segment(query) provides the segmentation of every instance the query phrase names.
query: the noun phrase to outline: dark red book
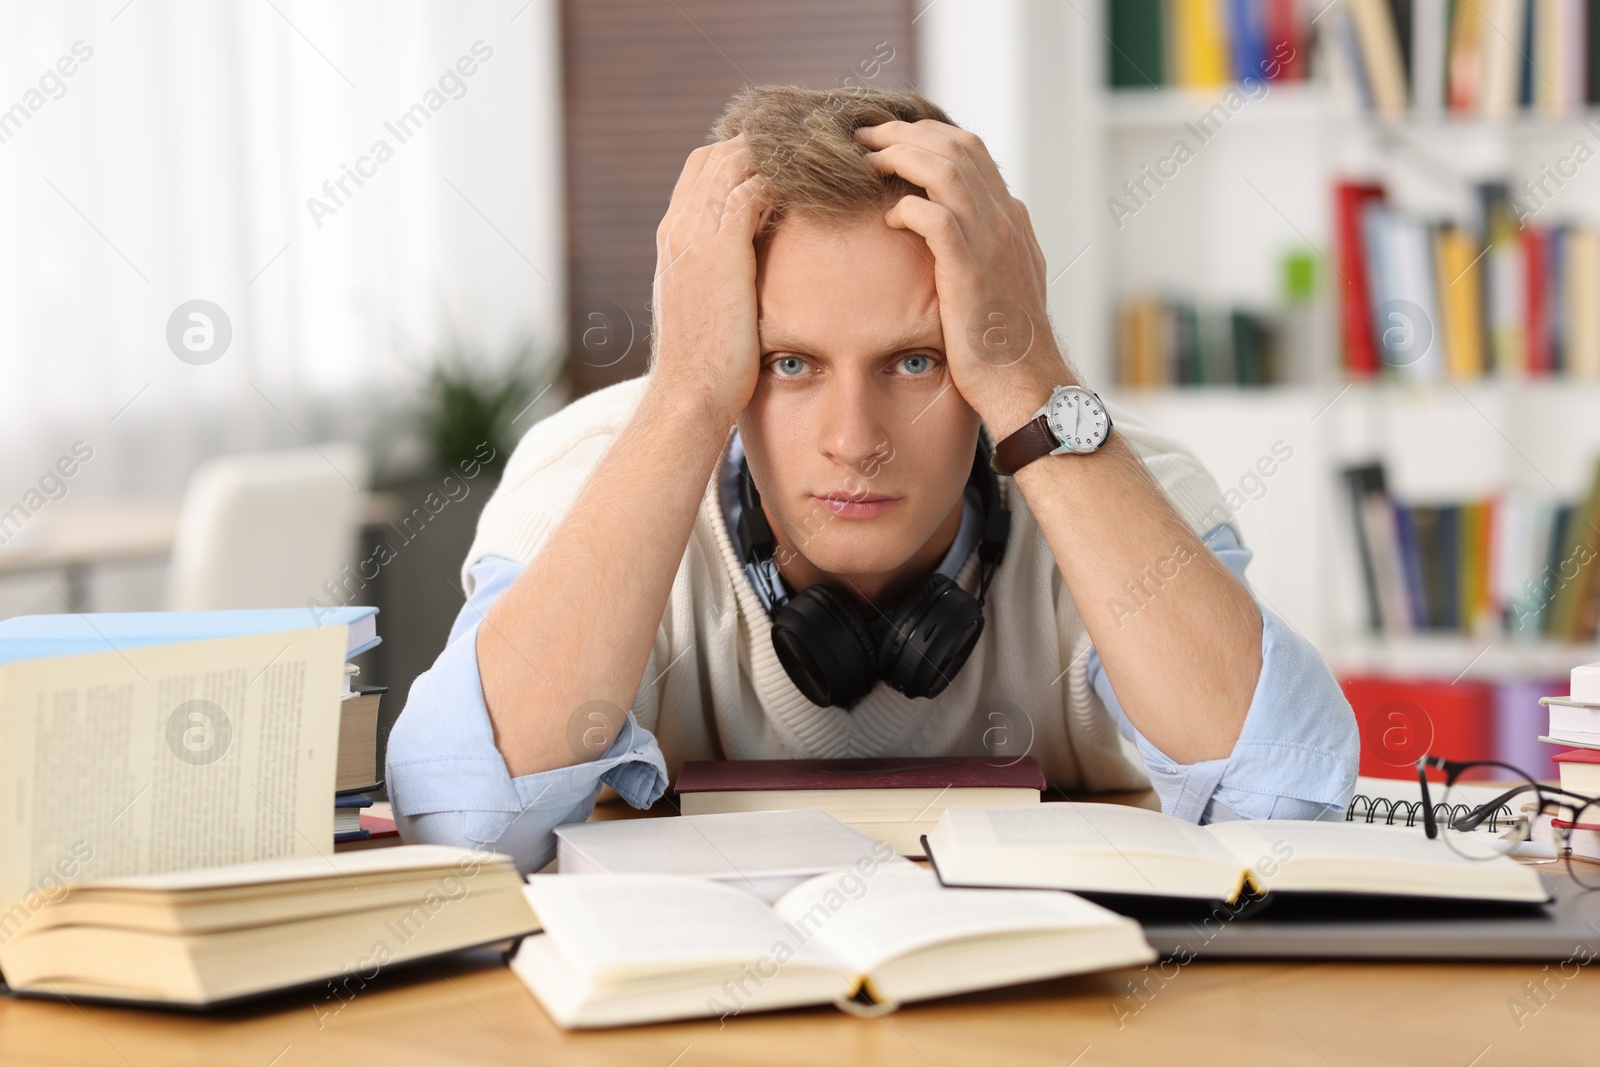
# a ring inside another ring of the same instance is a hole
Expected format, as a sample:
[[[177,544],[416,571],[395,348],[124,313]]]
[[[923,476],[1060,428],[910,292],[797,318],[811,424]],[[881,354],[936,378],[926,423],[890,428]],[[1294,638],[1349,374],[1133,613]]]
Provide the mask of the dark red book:
[[[1345,368],[1350,377],[1358,379],[1372,378],[1379,371],[1379,360],[1371,323],[1372,307],[1362,220],[1363,208],[1367,202],[1386,198],[1382,184],[1341,181],[1335,184],[1335,223],[1339,269],[1342,275],[1341,296],[1341,316]]]
[[[683,815],[808,808],[824,811],[871,837],[885,841],[904,856],[922,856],[921,836],[931,832],[946,808],[952,805],[1038,804],[1047,782],[1034,757],[951,756],[891,758],[717,761],[687,761],[681,766],[675,788]]]
[[[681,767],[675,789],[676,793],[736,791],[920,788],[1003,788],[1044,790],[1047,783],[1035,758],[1026,755],[1014,762],[993,757],[953,756],[927,757],[845,759],[686,761]]]
[[[1361,741],[1359,773],[1370,777],[1416,779],[1415,761],[1426,753],[1458,761],[1494,759],[1494,687],[1483,683],[1465,680],[1453,683],[1445,680],[1401,680],[1380,676],[1354,676],[1341,679],[1342,687],[1355,712]],[[1429,781],[1443,781],[1443,773],[1428,771]],[[1485,777],[1471,771],[1468,777]]]
[[[1305,44],[1301,31],[1300,20],[1296,10],[1296,0],[1267,0],[1266,13],[1266,49],[1268,58],[1279,64],[1276,76],[1269,80],[1304,80],[1306,69]]]
[[[1530,227],[1523,232],[1523,244],[1526,288],[1525,293],[1525,369],[1530,376],[1549,374],[1553,369],[1550,348],[1550,332],[1547,311],[1547,235]]]
[[[372,838],[398,837],[397,823],[393,818],[363,812],[360,817],[361,828],[367,830]]]

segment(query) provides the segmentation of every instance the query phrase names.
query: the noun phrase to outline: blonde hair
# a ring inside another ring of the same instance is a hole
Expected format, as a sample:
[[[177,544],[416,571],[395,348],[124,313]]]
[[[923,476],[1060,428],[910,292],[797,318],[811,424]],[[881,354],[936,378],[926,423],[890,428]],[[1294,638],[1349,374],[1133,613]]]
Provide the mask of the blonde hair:
[[[851,221],[870,209],[886,210],[905,195],[927,195],[922,188],[895,174],[879,175],[863,159],[869,148],[853,139],[853,130],[894,120],[913,122],[928,118],[956,125],[941,108],[914,91],[888,88],[844,87],[816,90],[786,85],[758,85],[741,88],[730,100],[711,129],[706,143],[724,141],[742,133],[757,172],[765,175],[773,206],[756,238],[763,239],[790,213],[828,222]]]

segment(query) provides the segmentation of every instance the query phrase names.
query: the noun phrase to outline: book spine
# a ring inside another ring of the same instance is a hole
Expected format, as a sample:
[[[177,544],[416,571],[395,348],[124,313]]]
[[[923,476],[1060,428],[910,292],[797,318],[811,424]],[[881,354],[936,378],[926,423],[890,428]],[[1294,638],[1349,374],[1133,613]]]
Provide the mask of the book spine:
[[[1375,480],[1373,474],[1377,470],[1377,478],[1382,479],[1381,469],[1366,467],[1346,469],[1342,475],[1349,495],[1354,536],[1363,578],[1366,604],[1366,627],[1370,633],[1379,633],[1384,629],[1380,602],[1379,579],[1374,560],[1374,547],[1368,535],[1364,515],[1367,498],[1374,490]]]
[[[1121,0],[1109,5],[1110,23],[1108,65],[1111,87],[1149,89],[1167,84],[1164,56],[1164,27],[1163,10],[1167,0]]]
[[[1366,203],[1383,200],[1381,187],[1345,182],[1335,185],[1335,211],[1340,271],[1343,282],[1340,306],[1345,368],[1350,377],[1361,379],[1372,378],[1377,372],[1379,366],[1371,321],[1371,282],[1367,269],[1370,258],[1366,245],[1363,211]]]

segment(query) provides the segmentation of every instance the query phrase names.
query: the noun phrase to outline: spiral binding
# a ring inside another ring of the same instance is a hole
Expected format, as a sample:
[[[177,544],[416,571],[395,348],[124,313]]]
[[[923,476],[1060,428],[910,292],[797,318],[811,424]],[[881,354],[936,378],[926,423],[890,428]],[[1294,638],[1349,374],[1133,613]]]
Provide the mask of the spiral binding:
[[[1403,811],[1405,827],[1417,826],[1423,815],[1424,805],[1420,800],[1415,802],[1356,794],[1352,797],[1345,821],[1355,821],[1363,815],[1362,821],[1374,825],[1381,816],[1384,825],[1396,825]],[[1447,804],[1440,802],[1433,805],[1434,818],[1437,824],[1447,826],[1457,818],[1468,816],[1477,809],[1465,804]],[[1497,832],[1501,819],[1510,819],[1514,816],[1508,806],[1501,804],[1479,827],[1490,832]]]

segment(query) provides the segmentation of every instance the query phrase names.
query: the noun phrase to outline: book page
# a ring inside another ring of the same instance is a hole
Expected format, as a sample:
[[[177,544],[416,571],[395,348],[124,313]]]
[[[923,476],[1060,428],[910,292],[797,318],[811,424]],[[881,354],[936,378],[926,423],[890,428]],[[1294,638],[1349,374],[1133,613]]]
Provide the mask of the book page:
[[[987,840],[973,832],[975,827],[962,820],[962,842],[976,846],[1030,847],[1189,856],[1214,860],[1233,866],[1233,858],[1223,850],[1199,827],[1165,814],[1123,805],[1084,803],[1045,803],[983,809],[990,836]]]
[[[745,890],[701,878],[669,874],[535,874],[528,878],[528,896],[540,921],[569,964],[591,977],[613,969],[640,969],[652,966],[703,967],[730,963],[730,975],[736,974],[740,965],[771,957],[796,958],[831,969],[844,971],[842,961],[817,946],[796,945],[771,907]],[[775,948],[788,941],[787,952]]]
[[[326,882],[339,883],[372,875],[415,872],[424,879],[459,871],[465,879],[475,877],[480,869],[515,865],[512,856],[445,845],[417,844],[399,848],[369,849],[324,855],[261,861],[224,867],[188,868],[165,872],[93,879],[95,889],[159,893],[182,893],[241,887],[248,888]]]
[[[1481,866],[1479,860],[1495,858],[1493,847],[1473,840],[1471,835],[1459,834],[1453,848],[1441,839],[1430,840],[1417,830],[1359,823],[1289,820],[1233,821],[1209,825],[1208,831],[1243,863],[1262,876],[1270,890],[1272,869],[1297,861],[1335,859],[1366,862],[1383,861],[1448,864],[1474,868]],[[1475,860],[1462,853],[1479,856]]]
[[[975,937],[1074,927],[1114,926],[1122,921],[1118,916],[1078,896],[1049,890],[943,888],[933,871],[916,865],[884,865],[864,874],[854,869],[821,874],[785,894],[774,907],[791,941],[803,944],[814,940],[849,962],[858,974],[865,974],[886,961],[931,945]]]
[[[562,864],[573,851],[602,871],[685,874],[725,880],[748,888],[748,880],[787,874],[810,875],[848,866],[864,858],[872,860],[877,850],[875,840],[816,808],[681,816],[677,818],[576,823],[555,829],[563,850]],[[883,848],[892,861],[909,862]]]
[[[0,871],[0,937],[10,937],[32,910],[17,903],[37,888],[48,892],[69,881],[332,853],[333,800],[346,629],[341,625],[299,631],[116,650],[85,655],[9,663],[0,669]]]

